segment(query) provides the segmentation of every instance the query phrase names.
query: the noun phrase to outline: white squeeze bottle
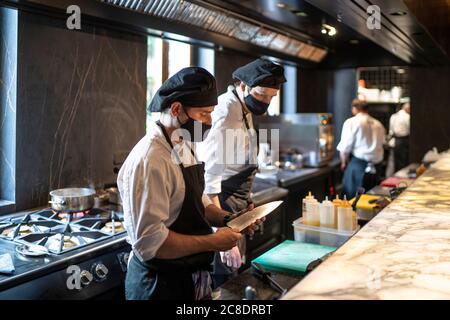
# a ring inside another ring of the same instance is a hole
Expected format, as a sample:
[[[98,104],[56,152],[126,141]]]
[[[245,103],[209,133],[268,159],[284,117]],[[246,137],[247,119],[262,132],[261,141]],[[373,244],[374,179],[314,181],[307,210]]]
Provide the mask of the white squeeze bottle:
[[[352,231],[353,229],[353,212],[352,208],[350,204],[346,199],[346,197],[344,197],[344,199],[341,204],[338,208],[338,215],[337,226],[339,231]]]
[[[335,222],[334,210],[334,206],[332,202],[328,200],[327,196],[326,199],[321,203],[319,207],[320,219],[320,226],[322,227],[331,228],[335,228],[336,220]]]
[[[318,206],[319,204],[318,202],[311,193],[310,191],[307,196],[303,199],[302,203],[302,207],[303,223],[305,224],[318,226],[320,225],[319,210]]]

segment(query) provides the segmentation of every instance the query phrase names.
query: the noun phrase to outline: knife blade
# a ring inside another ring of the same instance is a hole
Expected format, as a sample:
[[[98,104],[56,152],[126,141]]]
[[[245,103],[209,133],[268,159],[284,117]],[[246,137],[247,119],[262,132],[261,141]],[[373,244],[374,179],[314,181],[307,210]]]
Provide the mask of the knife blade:
[[[238,229],[240,233],[241,232],[257,220],[262,218],[273,212],[277,208],[284,202],[282,201],[273,201],[258,207],[241,215],[227,223],[227,226],[234,229]]]

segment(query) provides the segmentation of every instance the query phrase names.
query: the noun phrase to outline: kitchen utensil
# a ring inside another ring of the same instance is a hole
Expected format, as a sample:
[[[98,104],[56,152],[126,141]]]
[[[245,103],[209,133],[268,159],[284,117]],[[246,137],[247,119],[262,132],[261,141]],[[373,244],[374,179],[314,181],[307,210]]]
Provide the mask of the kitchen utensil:
[[[273,201],[258,207],[241,215],[227,223],[227,226],[238,230],[241,232],[257,220],[262,218],[271,213],[283,203],[283,201]]]
[[[257,298],[257,293],[255,289],[251,286],[247,286],[245,289],[245,296],[244,300],[256,300]]]
[[[113,204],[122,205],[122,200],[118,188],[113,187],[106,189],[106,191],[109,195],[109,202]]]
[[[96,189],[96,193],[94,197],[94,207],[98,208],[104,205],[108,204],[109,200],[109,193],[102,189],[98,189],[97,191]]]
[[[315,269],[318,266],[330,256],[333,252],[333,251],[326,254],[322,257],[312,261],[312,262],[309,263],[306,269],[306,273],[308,273]]]
[[[50,192],[51,199],[50,203],[52,208],[53,209],[59,212],[71,213],[87,211],[94,207],[96,191],[94,189],[84,188],[66,188],[54,190]]]
[[[17,246],[16,247],[16,251],[21,254],[25,256],[39,257],[40,256],[48,255],[49,253],[48,249],[44,246],[33,244],[25,244]]]
[[[273,279],[271,273],[265,270],[260,264],[256,262],[252,262],[252,274],[256,277],[262,280],[267,283],[280,294],[283,295],[287,292],[287,289],[283,288],[280,284]]]
[[[364,195],[365,189],[361,187],[359,188],[358,188],[355,198],[355,199],[352,204],[352,207],[353,211],[356,211],[356,207],[358,202],[360,199],[362,195],[363,193]]]

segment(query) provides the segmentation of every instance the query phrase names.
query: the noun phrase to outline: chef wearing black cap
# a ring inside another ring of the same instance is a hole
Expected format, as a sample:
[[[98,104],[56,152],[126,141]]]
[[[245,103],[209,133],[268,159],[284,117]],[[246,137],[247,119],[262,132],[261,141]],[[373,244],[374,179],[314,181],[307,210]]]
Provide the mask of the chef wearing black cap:
[[[253,208],[250,192],[257,169],[258,140],[254,125],[253,117],[265,114],[273,97],[277,95],[281,85],[286,81],[283,67],[265,59],[258,59],[233,71],[233,78],[238,81],[235,85],[229,86],[227,92],[218,97],[218,104],[212,114],[212,127],[208,136],[202,145],[201,155],[206,165],[206,172],[205,176],[206,186],[205,191],[213,202],[224,209],[236,213]],[[236,247],[229,251],[221,253],[222,261],[231,267],[238,268],[242,263],[239,251]],[[215,280],[220,283],[226,279],[218,275]],[[215,275],[221,272],[216,270]]]
[[[224,226],[229,213],[211,204],[203,194],[204,188],[204,173],[203,164],[197,160],[192,142],[202,140],[202,126],[211,123],[210,115],[217,103],[216,83],[214,77],[204,69],[196,67],[189,67],[182,70],[167,80],[156,93],[150,105],[150,111],[161,112],[160,120],[152,124],[148,133],[133,149],[120,170],[117,182],[122,199],[124,212],[124,222],[132,247],[125,284],[126,299],[179,299],[188,300],[208,298],[211,292],[210,267],[215,251],[232,249],[241,237],[240,233]],[[220,227],[216,233],[212,233],[211,226]]]

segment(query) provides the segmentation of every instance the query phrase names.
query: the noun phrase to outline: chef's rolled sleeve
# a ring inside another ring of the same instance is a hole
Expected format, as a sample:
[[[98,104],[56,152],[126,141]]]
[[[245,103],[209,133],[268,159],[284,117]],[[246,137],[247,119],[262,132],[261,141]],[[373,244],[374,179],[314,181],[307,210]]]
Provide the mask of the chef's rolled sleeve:
[[[222,176],[212,174],[208,173],[205,173],[205,193],[208,194],[218,194],[221,192],[221,188]]]
[[[205,208],[212,204],[213,204],[209,197],[208,198],[207,194],[203,194],[202,197],[202,201],[203,205]]]
[[[157,159],[143,159],[136,167],[132,174],[130,187],[129,190],[134,196],[130,198],[132,202],[132,214],[135,241],[133,243],[133,248],[143,261],[147,261],[155,257],[157,252],[168,237],[169,231],[165,223],[169,217],[170,203],[170,195],[171,191],[167,180],[171,177],[167,173],[166,167],[163,163],[153,162]],[[153,165],[149,166],[147,162],[150,161]]]
[[[222,174],[225,170],[227,166],[224,160],[228,150],[226,150],[226,144],[224,138],[226,135],[226,131],[229,127],[225,120],[227,114],[223,112],[219,112],[213,115],[213,126],[203,144],[203,148],[201,154],[205,163],[205,194],[219,194],[221,191],[221,182],[223,178]]]

